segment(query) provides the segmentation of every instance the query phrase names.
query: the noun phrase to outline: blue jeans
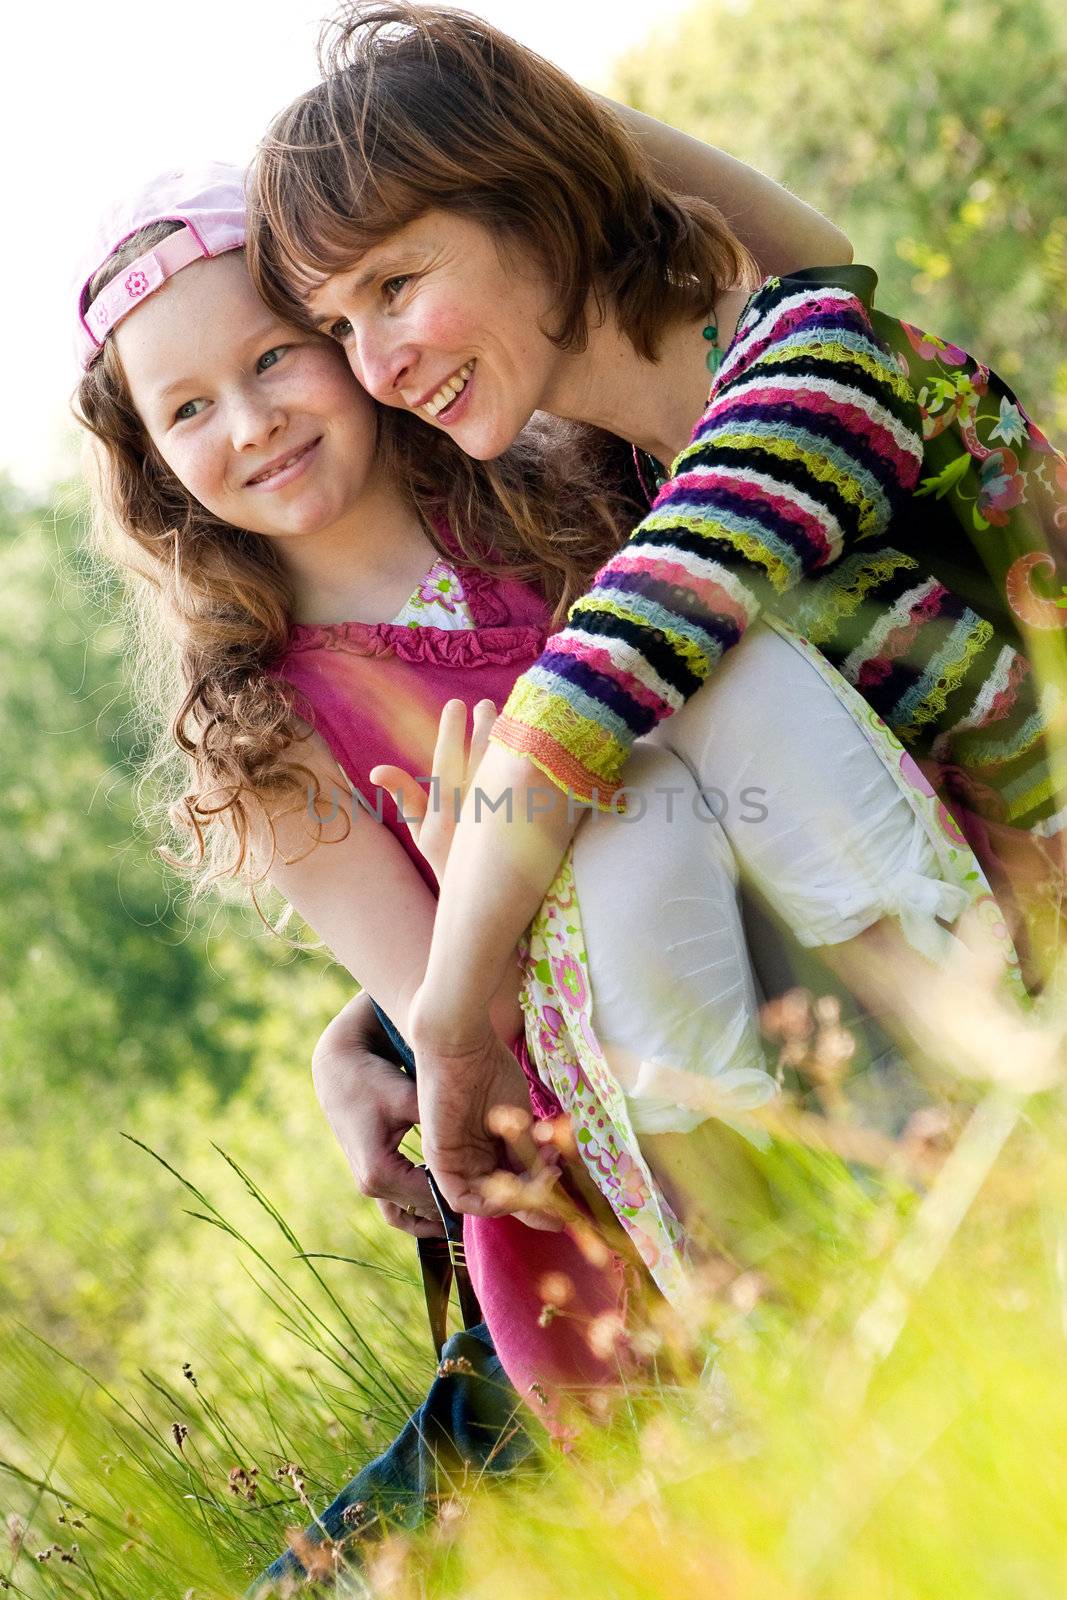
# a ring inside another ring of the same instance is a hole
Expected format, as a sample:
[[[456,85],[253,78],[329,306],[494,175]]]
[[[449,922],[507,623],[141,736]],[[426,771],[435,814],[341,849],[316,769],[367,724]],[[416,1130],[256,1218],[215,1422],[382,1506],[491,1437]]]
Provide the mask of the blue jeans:
[[[325,1535],[334,1540],[374,1537],[396,1527],[412,1528],[433,1515],[438,1498],[466,1480],[482,1474],[511,1473],[530,1457],[534,1446],[520,1419],[523,1407],[501,1367],[485,1323],[453,1335],[445,1344],[437,1373],[424,1400],[389,1447],[360,1471],[305,1533],[316,1544]],[[285,1552],[256,1579],[248,1592],[252,1596],[280,1580],[303,1577],[305,1569],[290,1550]],[[386,1015],[375,1007],[400,1062],[412,1073],[415,1065],[411,1052]]]

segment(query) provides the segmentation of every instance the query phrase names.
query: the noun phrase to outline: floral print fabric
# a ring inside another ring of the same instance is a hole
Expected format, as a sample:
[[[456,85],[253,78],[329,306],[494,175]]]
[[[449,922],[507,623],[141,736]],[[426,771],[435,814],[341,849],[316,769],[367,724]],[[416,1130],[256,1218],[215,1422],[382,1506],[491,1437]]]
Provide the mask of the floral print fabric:
[[[395,626],[406,626],[413,629],[427,626],[450,630],[470,629],[475,626],[459,575],[451,564],[443,558],[438,558],[421,583],[391,623]]]

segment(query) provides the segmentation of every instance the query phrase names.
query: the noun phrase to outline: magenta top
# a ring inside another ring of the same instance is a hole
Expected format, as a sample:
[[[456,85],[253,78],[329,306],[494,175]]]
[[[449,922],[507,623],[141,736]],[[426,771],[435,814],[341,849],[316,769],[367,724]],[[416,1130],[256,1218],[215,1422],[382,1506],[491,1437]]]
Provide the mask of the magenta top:
[[[391,796],[378,794],[368,775],[378,763],[394,764],[428,778],[441,710],[449,698],[463,699],[470,710],[480,699],[491,698],[500,710],[517,678],[540,656],[550,632],[551,609],[539,591],[526,583],[467,567],[444,527],[437,527],[462,586],[474,627],[457,629],[389,623],[294,624],[285,656],[269,670],[299,691],[294,709],[321,734],[348,779],[382,817],[436,894],[436,878],[413,842]]]
[[[293,625],[286,655],[270,670],[298,690],[297,711],[321,734],[349,780],[375,804],[369,773],[378,763],[391,762],[428,775],[441,709],[450,698],[461,698],[469,708],[487,696],[501,708],[517,678],[540,656],[549,634],[550,608],[535,587],[466,567],[444,528],[438,530],[460,582],[472,627],[444,628],[420,623]],[[511,1217],[484,1218],[464,1217],[464,1240],[473,1282],[499,1358],[520,1395],[544,1395],[536,1414],[554,1434],[561,1427],[557,1415],[559,1391],[573,1387],[605,1388],[617,1381],[617,1355],[597,1356],[585,1333],[599,1315],[618,1316],[625,1307],[626,1280],[616,1255],[601,1269],[590,1266],[586,1249],[567,1233],[535,1232]],[[547,1119],[561,1116],[560,1102],[539,1078],[521,1033],[511,1046],[529,1082],[533,1115]],[[541,1280],[549,1273],[562,1274],[574,1285],[573,1314],[542,1325]],[[436,896],[436,882],[390,798],[383,796],[382,819],[401,843]]]

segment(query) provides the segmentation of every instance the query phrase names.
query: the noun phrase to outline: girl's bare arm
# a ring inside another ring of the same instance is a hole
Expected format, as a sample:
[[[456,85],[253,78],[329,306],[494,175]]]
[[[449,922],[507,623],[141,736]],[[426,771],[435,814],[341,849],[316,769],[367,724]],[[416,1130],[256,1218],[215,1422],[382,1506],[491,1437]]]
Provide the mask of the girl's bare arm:
[[[311,732],[293,753],[318,776],[327,815],[336,805],[336,815],[322,825],[320,844],[317,826],[306,806],[274,820],[276,848],[269,872],[270,880],[322,940],[336,960],[379,1003],[405,1037],[409,1036],[409,1005],[423,978],[432,937],[436,901],[401,845],[375,817],[355,803],[347,783],[320,734]],[[522,1019],[517,1001],[518,975],[509,973],[492,1003],[494,1025],[510,1040],[520,1031]],[[261,861],[268,847],[261,835],[256,851]]]
[[[365,991],[333,1019],[316,1046],[312,1064],[315,1089],[323,1111],[347,1159],[359,1191],[375,1199],[389,1224],[415,1235],[438,1233],[435,1209],[424,1177],[398,1149],[402,1140],[419,1119],[415,1082],[376,1052],[369,996],[373,995],[405,1037],[409,1037],[408,1004],[423,978],[437,903],[408,856],[390,832],[348,798],[349,788],[322,737],[313,732],[292,753],[318,775],[328,814],[336,800],[339,813],[323,826],[322,843],[315,843],[316,826],[306,807],[274,821],[276,851],[269,878]],[[493,1023],[508,1040],[521,1030],[517,968],[511,967],[491,1004]],[[255,842],[260,862],[270,860],[270,840],[265,828]],[[344,815],[352,818],[345,838]]]
[[[600,97],[644,147],[662,180],[677,192],[697,195],[714,203],[756,260],[764,276],[787,273],[806,267],[838,265],[852,262],[854,252],[846,234],[803,200],[743,161],[628,106]]]

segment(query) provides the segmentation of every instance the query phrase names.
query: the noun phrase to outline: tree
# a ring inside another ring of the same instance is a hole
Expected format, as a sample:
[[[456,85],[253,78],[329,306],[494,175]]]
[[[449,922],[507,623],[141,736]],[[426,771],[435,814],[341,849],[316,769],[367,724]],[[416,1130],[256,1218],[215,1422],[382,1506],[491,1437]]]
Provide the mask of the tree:
[[[999,369],[1053,434],[1067,434],[1067,198],[1062,161],[1067,139],[1067,12],[1053,0],[899,0],[885,7],[858,0],[703,0],[672,34],[623,59],[615,81],[619,97],[755,163],[819,207],[850,232],[857,257],[880,272],[879,305],[961,345]]]

